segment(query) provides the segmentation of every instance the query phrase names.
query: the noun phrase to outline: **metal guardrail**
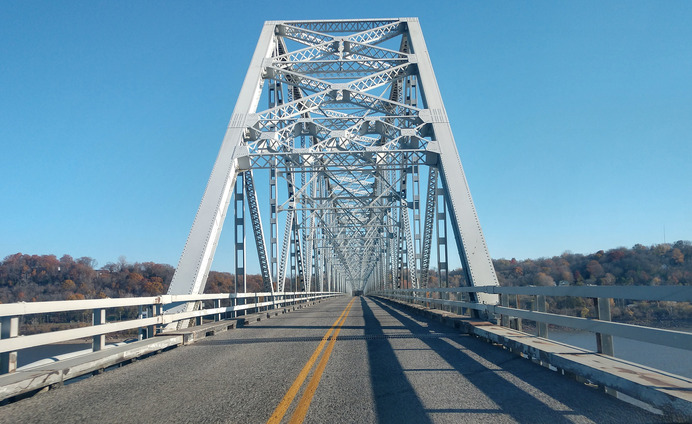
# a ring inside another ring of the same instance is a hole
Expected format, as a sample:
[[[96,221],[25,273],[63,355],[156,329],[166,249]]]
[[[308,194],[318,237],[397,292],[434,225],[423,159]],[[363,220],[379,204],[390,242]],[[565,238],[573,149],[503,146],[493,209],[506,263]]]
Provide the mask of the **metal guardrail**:
[[[371,294],[442,308],[455,308],[459,314],[464,309],[476,310],[490,317],[499,317],[500,325],[521,329],[521,319],[537,322],[537,332],[539,337],[548,338],[548,324],[588,331],[596,333],[598,352],[613,355],[612,337],[615,336],[688,350],[692,350],[692,333],[615,322],[611,322],[610,299],[621,299],[643,301],[663,301],[686,302],[692,301],[692,286],[568,286],[546,287],[529,286],[517,287],[479,286],[473,287],[414,289],[381,290]],[[599,318],[586,318],[563,315],[546,312],[546,297],[577,297],[594,299]],[[500,294],[500,304],[496,305],[477,303],[461,300],[463,295],[476,292]],[[509,307],[510,297],[518,295],[532,296],[535,310],[529,310]]]
[[[83,338],[93,338],[92,351],[99,351],[105,346],[105,334],[141,328],[145,338],[153,336],[165,325],[194,318],[200,323],[204,317],[211,317],[220,321],[222,314],[231,314],[234,318],[239,313],[259,312],[295,304],[344,294],[336,292],[285,292],[283,293],[259,293],[180,295],[166,295],[151,297],[54,301],[44,302],[25,302],[0,305],[0,374],[12,372],[16,369],[17,359],[17,351],[24,349]],[[29,315],[81,311],[92,311],[92,326],[81,327],[45,333],[20,336],[19,331],[19,318]],[[106,310],[120,307],[140,307],[144,312],[136,319],[112,322],[106,322]],[[170,314],[163,313],[163,306],[186,302],[206,302],[213,301],[213,307],[186,312]],[[221,306],[223,300],[229,305]]]

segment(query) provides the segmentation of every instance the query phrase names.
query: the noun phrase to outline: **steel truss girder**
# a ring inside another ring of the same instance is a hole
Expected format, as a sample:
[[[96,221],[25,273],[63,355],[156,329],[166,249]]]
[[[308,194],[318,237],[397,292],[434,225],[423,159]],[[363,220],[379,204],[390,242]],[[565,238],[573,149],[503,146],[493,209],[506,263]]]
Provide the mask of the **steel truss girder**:
[[[369,287],[389,287],[401,284],[406,266],[413,288],[428,281],[433,233],[437,233],[438,266],[442,266],[440,245],[446,249],[444,202],[448,207],[450,222],[464,270],[471,285],[497,285],[497,280],[476,215],[418,21],[412,18],[376,20],[311,21],[267,22],[263,30],[218,157],[170,289],[170,294],[201,293],[213,256],[237,174],[268,169],[273,173],[272,243],[279,241],[275,228],[283,218],[284,228],[277,274],[273,275],[259,214],[261,195],[252,183],[252,175],[244,174],[245,198],[250,214],[265,284],[284,290],[289,254],[292,272],[300,268],[305,291],[329,287],[334,283],[343,290],[375,281]],[[434,168],[428,181],[423,235],[420,230],[419,167]],[[474,300],[489,303],[496,301],[494,295],[479,294]],[[258,110],[259,100],[268,95],[268,110]],[[285,177],[288,190],[278,189],[276,179]],[[411,227],[409,209],[413,209],[414,232]],[[437,201],[441,189],[445,202]]]

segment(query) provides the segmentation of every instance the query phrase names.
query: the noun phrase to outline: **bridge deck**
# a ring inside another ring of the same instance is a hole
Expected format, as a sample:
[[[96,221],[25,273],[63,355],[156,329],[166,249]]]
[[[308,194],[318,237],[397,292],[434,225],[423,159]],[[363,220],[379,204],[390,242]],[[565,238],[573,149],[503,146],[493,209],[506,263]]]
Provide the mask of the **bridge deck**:
[[[227,332],[37,396],[1,407],[0,422],[140,422],[265,422],[275,413],[283,413],[283,422],[287,422],[297,410],[306,410],[305,422],[417,422],[482,422],[559,423],[658,422],[662,419],[488,344],[437,323],[429,322],[374,299],[343,297]],[[301,385],[296,379],[320,346],[322,350]],[[284,408],[278,406],[294,384],[300,387],[295,396]],[[330,329],[340,332],[335,344],[322,339]],[[352,306],[340,327],[337,320],[353,299]],[[314,398],[304,394],[314,388]],[[323,369],[320,379],[314,378]]]

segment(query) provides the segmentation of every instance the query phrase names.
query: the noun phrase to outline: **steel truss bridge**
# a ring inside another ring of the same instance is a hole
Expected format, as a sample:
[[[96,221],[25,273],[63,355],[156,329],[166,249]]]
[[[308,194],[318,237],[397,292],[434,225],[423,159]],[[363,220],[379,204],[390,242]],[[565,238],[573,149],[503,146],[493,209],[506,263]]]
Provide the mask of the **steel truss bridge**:
[[[692,351],[692,333],[610,322],[611,301],[691,302],[690,287],[499,287],[417,18],[372,20],[266,21],[205,191],[167,295],[156,297],[0,304],[0,403],[0,422],[108,421],[319,422],[539,422],[659,422],[692,420],[692,379],[616,358],[613,336],[643,341],[658,347]],[[224,224],[233,232],[236,293],[202,294]],[[20,335],[20,323],[33,317],[71,312],[90,315],[91,324],[48,333]],[[34,349],[86,338],[91,342],[87,352],[21,365],[21,357]],[[597,317],[568,317],[547,310],[546,297],[576,297],[592,301]],[[592,351],[549,340],[549,325],[594,332],[598,347]],[[147,360],[62,390],[21,400],[36,393],[149,356]],[[255,250],[264,289],[258,293],[247,292],[247,257]],[[106,334],[139,329],[138,340],[113,346],[106,344]],[[449,284],[449,252],[460,257],[464,284]],[[651,411],[640,410],[603,393],[643,401]],[[114,310],[138,309],[137,319],[119,320]],[[522,327],[522,320],[535,323],[535,332]],[[170,348],[191,344],[195,346],[155,355]]]
[[[295,291],[368,290],[388,288],[427,287],[433,258],[442,284],[447,284],[449,241],[454,241],[469,286],[494,286],[498,284],[465,177],[418,19],[386,19],[382,20],[267,22],[263,29],[218,156],[168,294],[202,293],[228,209],[232,207],[235,244],[235,273],[242,287],[248,247],[245,241],[246,225],[254,240],[265,291],[282,293],[288,288]],[[497,303],[496,295],[474,294],[474,301]]]

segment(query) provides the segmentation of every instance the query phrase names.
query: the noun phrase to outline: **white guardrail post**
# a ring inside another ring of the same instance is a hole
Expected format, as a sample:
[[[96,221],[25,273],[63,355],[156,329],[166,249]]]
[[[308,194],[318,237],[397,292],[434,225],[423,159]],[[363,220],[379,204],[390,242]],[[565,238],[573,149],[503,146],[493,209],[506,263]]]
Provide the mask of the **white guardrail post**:
[[[614,356],[614,348],[612,335],[597,332],[596,335],[597,346],[598,352],[611,356]],[[610,299],[606,298],[594,298],[594,301],[597,312],[598,319],[602,321],[611,321]]]
[[[1,319],[0,323],[1,327],[0,329],[1,337],[0,339],[6,339],[18,337],[19,317],[17,316],[6,316]],[[10,373],[15,371],[17,366],[17,351],[6,352],[0,353],[0,374]]]
[[[547,312],[547,307],[546,296],[538,293],[535,297],[536,309],[539,312]],[[548,338],[548,326],[545,322],[536,321],[538,337],[544,338]]]
[[[93,309],[92,316],[92,325],[96,326],[98,325],[102,325],[106,323],[106,310],[103,308]],[[105,345],[105,334],[101,334],[99,335],[94,335],[92,338],[92,349],[94,352],[99,351],[103,349]]]

